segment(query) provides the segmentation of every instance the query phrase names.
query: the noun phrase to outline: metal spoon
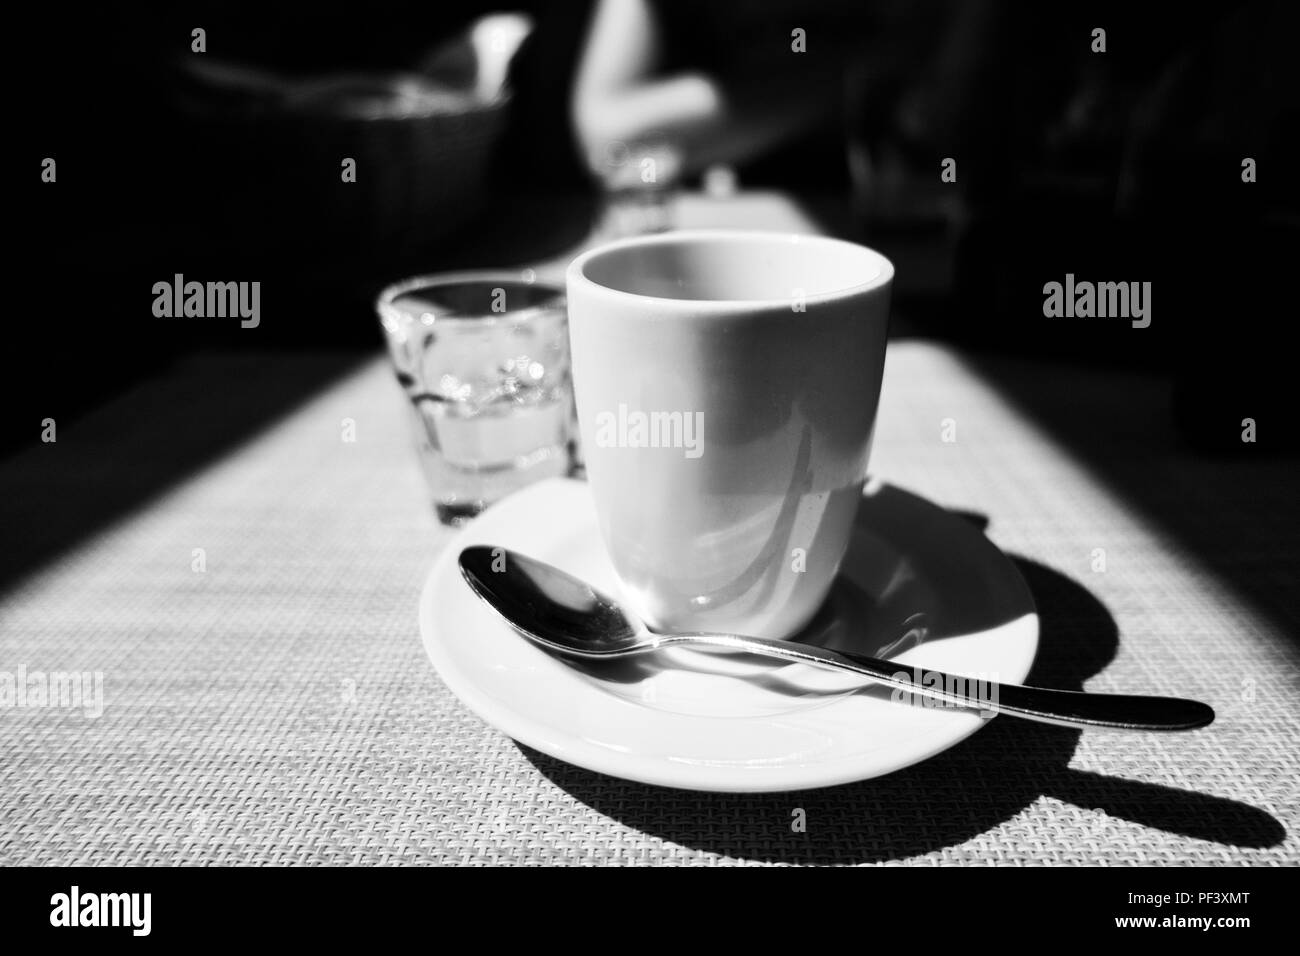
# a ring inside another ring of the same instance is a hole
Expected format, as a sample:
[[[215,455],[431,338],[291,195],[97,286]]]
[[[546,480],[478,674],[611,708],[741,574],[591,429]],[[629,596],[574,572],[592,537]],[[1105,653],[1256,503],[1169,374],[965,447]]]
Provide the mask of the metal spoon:
[[[615,658],[679,644],[708,645],[850,671],[905,690],[910,694],[984,712],[1001,712],[1044,723],[1077,728],[1100,727],[1134,730],[1191,730],[1211,724],[1215,715],[1211,707],[1196,701],[1172,698],[1083,693],[980,681],[902,665],[895,662],[790,642],[724,634],[653,632],[610,599],[581,580],[546,563],[500,547],[476,546],[463,549],[458,560],[463,575],[472,590],[522,635],[555,652],[587,658]]]

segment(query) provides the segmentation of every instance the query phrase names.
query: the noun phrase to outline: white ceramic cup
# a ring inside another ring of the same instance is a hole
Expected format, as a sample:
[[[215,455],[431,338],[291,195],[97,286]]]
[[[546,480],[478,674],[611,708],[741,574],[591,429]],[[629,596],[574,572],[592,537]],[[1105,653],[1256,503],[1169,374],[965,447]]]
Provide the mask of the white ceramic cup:
[[[826,237],[743,231],[680,231],[619,241],[583,253],[568,266],[567,283],[573,379],[587,471],[606,548],[634,610],[655,630],[725,632],[772,638],[788,638],[809,622],[826,597],[847,547],[866,472],[883,373],[893,264],[866,247]]]

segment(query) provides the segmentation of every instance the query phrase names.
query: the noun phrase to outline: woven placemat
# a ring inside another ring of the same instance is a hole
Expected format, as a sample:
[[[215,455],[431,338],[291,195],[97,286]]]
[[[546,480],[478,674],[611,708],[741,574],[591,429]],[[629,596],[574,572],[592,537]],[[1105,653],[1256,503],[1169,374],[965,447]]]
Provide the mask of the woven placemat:
[[[349,370],[328,359],[252,356],[195,359],[59,432],[59,439],[4,464],[2,515],[17,544],[0,583],[0,671],[101,673],[104,712],[33,705],[0,709],[0,864],[717,863],[1280,864],[1299,860],[1296,659],[1294,608],[1233,584],[1222,556],[1210,563],[1055,435],[947,350],[920,342],[892,344],[873,466],[878,475],[979,520],[1025,572],[1043,613],[1043,647],[1032,678],[1064,687],[1198,696],[1220,713],[1212,729],[1182,736],[1088,734],[1000,719],[945,754],[885,778],[826,790],[752,797],[671,791],[603,777],[522,748],[472,715],[442,686],[421,650],[415,604],[424,576],[447,536],[430,515],[397,386],[380,360]],[[289,371],[314,383],[313,397],[246,439],[203,454],[203,434],[178,439],[177,425],[240,417],[242,387],[282,380]],[[1240,463],[1177,464],[1159,447],[1169,507],[1205,508],[1204,487],[1228,481]],[[1078,370],[1050,383],[1101,415],[1142,398],[1140,379],[1119,396]],[[1295,504],[1262,493],[1221,514],[1220,534]],[[1294,561],[1277,550],[1241,556],[1294,584]],[[1005,363],[993,371],[1011,378],[1043,374],[1036,366]],[[793,809],[805,810],[806,832],[791,832]],[[1139,412],[1131,421],[1136,456],[1144,423]],[[350,418],[356,441],[342,440]]]

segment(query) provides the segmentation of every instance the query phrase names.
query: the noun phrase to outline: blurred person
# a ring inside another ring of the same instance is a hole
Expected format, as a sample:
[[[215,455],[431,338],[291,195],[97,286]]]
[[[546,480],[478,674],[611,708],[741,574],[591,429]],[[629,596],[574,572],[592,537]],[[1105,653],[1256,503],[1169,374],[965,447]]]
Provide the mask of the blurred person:
[[[941,127],[946,141],[967,130],[964,90],[972,85],[997,20],[997,5],[980,0],[957,4],[947,0],[881,0],[859,3],[734,0],[689,6],[664,0],[598,0],[577,69],[572,102],[574,127],[591,171],[599,176],[613,153],[643,145],[667,144],[689,177],[716,163],[741,166],[746,181],[845,191],[863,170],[855,155],[864,126],[888,127],[896,135],[923,141]]]

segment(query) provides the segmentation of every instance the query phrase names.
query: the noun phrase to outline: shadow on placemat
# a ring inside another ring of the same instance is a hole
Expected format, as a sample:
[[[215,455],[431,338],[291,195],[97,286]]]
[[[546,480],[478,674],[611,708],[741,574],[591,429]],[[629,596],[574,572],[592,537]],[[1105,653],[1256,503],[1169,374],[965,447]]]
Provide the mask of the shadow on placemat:
[[[1295,494],[1298,454],[1288,401],[1281,399],[1269,405],[1256,404],[1237,394],[1210,369],[1195,382],[1134,370],[1093,368],[980,354],[969,361],[982,378],[1050,434],[1117,499],[1140,512],[1146,526],[1173,541],[1163,549],[1183,562],[1193,561],[1208,570],[1254,611],[1267,616],[1279,636],[1297,642],[1295,659],[1300,661],[1300,593],[1293,585],[1300,573],[1300,501]],[[1259,442],[1241,441],[1246,416],[1259,416]]]
[[[897,860],[961,845],[1014,818],[1042,797],[1148,827],[1227,846],[1265,849],[1283,842],[1286,829],[1269,813],[1240,802],[1166,786],[1076,770],[1069,765],[1081,732],[1004,717],[996,720],[954,748],[920,764],[880,778],[832,788],[777,794],[707,794],[629,782],[579,768],[518,744],[522,753],[550,780],[582,803],[648,835],[702,851],[769,862],[841,864]],[[1117,624],[1103,605],[1081,585],[1042,565],[1019,557],[1014,561],[1032,590],[1041,617],[1041,647],[1027,682],[1074,690],[1112,661],[1118,646]],[[990,863],[1020,859],[1043,862],[1079,848],[1083,818],[1069,811],[1061,815],[1059,845],[1039,845],[1048,834],[1026,832],[998,837],[1002,853],[988,853]],[[808,832],[791,832],[792,808],[806,810]],[[1116,737],[1128,760],[1138,738]],[[1106,837],[1094,830],[1090,843],[1102,843]],[[1138,861],[1142,848],[1132,846],[1133,863]]]
[[[85,418],[58,427],[56,442],[27,448],[3,460],[0,470],[0,528],[4,529],[6,547],[0,550],[0,598],[20,581],[104,529],[149,504],[291,412],[359,366],[371,356],[347,351],[325,351],[299,355],[270,351],[229,352],[190,356],[107,402]]]

